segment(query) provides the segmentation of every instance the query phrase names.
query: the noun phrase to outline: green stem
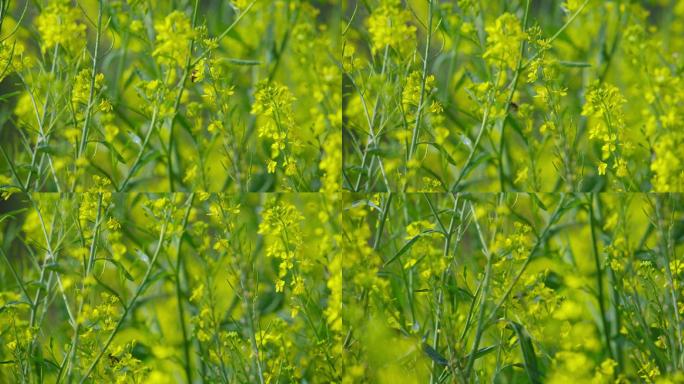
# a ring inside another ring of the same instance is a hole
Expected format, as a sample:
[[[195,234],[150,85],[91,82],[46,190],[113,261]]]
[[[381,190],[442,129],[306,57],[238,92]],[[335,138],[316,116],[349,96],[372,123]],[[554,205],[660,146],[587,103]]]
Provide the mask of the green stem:
[[[73,324],[74,332],[69,349],[63,360],[58,374],[57,383],[61,382],[62,375],[65,371],[69,382],[71,377],[71,371],[76,359],[76,353],[78,346],[80,327],[78,320],[81,316],[85,300],[85,295],[82,293],[78,305],[75,320],[76,320]],[[81,292],[86,292],[85,280],[90,274],[95,259],[96,249],[96,245],[100,230],[101,221],[102,199],[102,193],[100,193],[98,197],[98,204],[96,217],[93,231],[93,237],[89,252],[89,256],[87,261],[84,260],[84,269],[83,282],[81,286]]]
[[[482,246],[482,250],[486,258],[485,276],[484,276],[482,292],[480,298],[480,305],[476,332],[472,347],[467,362],[464,374],[466,381],[470,382],[475,359],[483,333],[486,327],[485,324],[485,313],[487,297],[489,293],[489,284],[492,270],[493,258],[489,251],[485,240],[479,225],[473,206],[471,205],[471,209],[476,228],[479,235],[480,241]]]
[[[600,314],[607,351],[610,358],[614,359],[610,338],[611,330],[606,315],[603,281],[603,271],[601,265],[596,236],[596,221],[594,211],[594,201],[598,199],[597,194],[592,194],[589,199],[588,206],[590,221],[591,238],[596,271],[597,287],[597,298],[599,305]]]
[[[534,255],[546,240],[552,225],[559,219],[565,202],[566,195],[562,193],[558,204],[545,227],[530,251],[521,268],[515,276],[506,290],[495,306],[486,323],[491,322],[510,295],[530,263]]]
[[[125,191],[130,179],[136,172],[143,155],[148,143],[152,133],[155,128],[158,112],[158,106],[159,105],[155,104],[151,121],[150,126],[147,132],[139,152],[133,164],[129,170],[124,180],[119,187],[117,191]]]
[[[136,304],[138,297],[142,294],[145,289],[151,273],[161,250],[165,236],[169,218],[168,213],[162,225],[159,238],[156,249],[152,257],[148,267],[141,282],[138,286],[133,296],[128,305],[125,306],[123,314],[106,340],[100,351],[84,374],[79,383],[83,384],[88,378],[97,365],[100,360],[107,350],[118,332],[122,326],[130,311]]]
[[[665,226],[663,214],[663,195],[656,195],[656,207],[655,205],[657,224],[659,245],[663,259],[664,268],[666,275],[670,298],[672,302],[673,321],[677,339],[673,346],[673,359],[672,363],[675,371],[679,368],[679,355],[684,351],[684,347],[682,339],[682,335],[681,322],[679,314],[679,306],[677,298],[677,291],[679,287],[676,284],[670,265],[670,257],[669,232],[666,236],[664,228]]]
[[[96,38],[93,56],[93,66],[91,74],[90,88],[88,102],[86,109],[80,145],[79,145],[76,158],[79,159],[85,150],[87,144],[90,118],[91,120],[93,102],[95,89],[95,83],[97,74],[98,54],[101,34],[102,26],[103,0],[98,0],[98,16]]]
[[[505,139],[504,141],[505,133],[506,121],[509,115],[510,106],[518,83],[522,67],[522,62],[526,44],[526,40],[523,40],[520,45],[519,56],[514,77],[512,83],[504,108],[505,112],[503,117],[500,119],[501,129],[498,156],[500,190],[505,193],[503,161],[503,154],[505,146]],[[526,4],[523,20],[523,31],[527,31],[527,26],[530,4],[530,0],[528,0]]]
[[[450,262],[447,268],[442,273],[440,281],[441,283],[437,300],[437,305],[434,322],[432,346],[434,350],[438,351],[439,345],[439,331],[441,319],[444,293],[444,286],[446,277],[449,273],[452,264]],[[454,200],[454,204],[448,230],[445,234],[445,237],[442,257],[446,259],[449,257],[449,250],[451,245],[451,241],[455,225],[457,221],[458,196]],[[436,363],[433,359],[432,363],[430,383],[435,384]],[[435,213],[435,216],[439,222],[439,219]],[[430,200],[426,198],[429,202]]]
[[[179,83],[179,89],[174,103],[174,107],[169,129],[169,137],[167,149],[168,160],[167,161],[167,169],[169,185],[169,192],[175,192],[173,169],[173,156],[172,156],[174,145],[174,127],[183,93],[185,89],[188,75],[190,71],[191,65],[192,52],[194,48],[195,40],[193,37],[190,42],[190,47],[181,79]],[[192,29],[194,30],[196,22],[198,6],[199,0],[195,0],[192,17]]]
[[[373,249],[376,250],[379,248],[380,241],[384,230],[384,226],[388,216],[390,207],[391,206],[391,202],[394,196],[393,192],[388,193],[388,197],[377,228],[373,244]]]
[[[224,38],[238,23],[249,11],[258,0],[254,0],[238,15],[231,25],[228,26],[216,39],[217,42]],[[208,55],[211,50],[207,49],[200,54],[193,62],[192,60],[192,66],[196,65],[199,61]]]
[[[188,383],[192,383],[192,377],[190,351],[190,342],[187,329],[185,322],[185,316],[183,304],[183,298],[180,277],[180,272],[182,268],[182,256],[181,249],[183,242],[183,236],[186,230],[189,216],[194,198],[194,193],[192,193],[189,198],[188,206],[183,217],[181,234],[180,233],[176,249],[176,267],[175,271],[176,293],[176,297],[178,305],[179,317],[183,339],[184,357],[184,366],[186,378]]]
[[[426,82],[428,70],[429,54],[432,36],[433,10],[433,0],[429,0],[428,13],[428,19],[426,43],[423,61],[423,68],[421,80],[421,87],[418,108],[416,114],[416,119],[412,134],[407,160],[410,161],[416,149],[419,133],[420,124],[422,115],[425,95]]]

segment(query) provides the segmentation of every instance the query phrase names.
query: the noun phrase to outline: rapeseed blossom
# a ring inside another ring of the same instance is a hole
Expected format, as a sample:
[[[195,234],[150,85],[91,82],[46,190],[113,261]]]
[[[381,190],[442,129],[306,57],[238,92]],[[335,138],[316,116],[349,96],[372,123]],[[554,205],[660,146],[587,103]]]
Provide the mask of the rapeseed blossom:
[[[41,50],[45,53],[58,46],[62,47],[71,54],[78,54],[81,49],[85,46],[85,39],[86,25],[81,20],[81,11],[77,8],[72,6],[71,2],[67,0],[58,0],[50,2],[36,18],[35,23],[38,31],[44,43],[41,46]]]
[[[173,11],[162,20],[158,21],[153,25],[156,33],[155,47],[152,55],[156,58],[160,64],[184,66],[190,54],[190,41],[197,37],[197,33],[192,26],[190,19],[182,11]]]

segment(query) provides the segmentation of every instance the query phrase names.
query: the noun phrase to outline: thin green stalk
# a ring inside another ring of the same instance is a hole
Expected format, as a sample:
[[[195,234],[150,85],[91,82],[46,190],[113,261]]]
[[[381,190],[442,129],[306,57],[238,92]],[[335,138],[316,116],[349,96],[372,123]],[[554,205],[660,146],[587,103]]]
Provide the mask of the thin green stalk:
[[[46,292],[45,297],[49,296],[51,284],[52,272],[49,272],[49,275],[47,284],[44,283],[45,279],[46,269],[47,263],[56,261],[56,255],[53,250],[51,243],[52,236],[48,235],[44,219],[42,214],[31,194],[27,194],[28,197],[38,216],[41,230],[43,234],[46,244],[47,254],[43,261],[43,263],[40,267],[40,275],[37,289],[35,295],[34,300],[31,305],[29,324],[29,328],[35,327],[38,308],[38,303],[41,299],[42,287],[44,284]],[[28,354],[30,357],[33,353],[34,346],[37,335],[34,335],[29,345]],[[26,366],[26,371],[22,374],[28,377],[30,373],[29,369],[31,364]],[[43,310],[43,315],[45,312],[47,307],[47,303]],[[51,232],[54,230],[54,220],[53,225]],[[43,317],[41,314],[41,322]]]
[[[391,207],[391,202],[394,196],[394,195],[391,191],[388,195],[383,212],[382,213],[376,232],[373,244],[373,249],[376,250],[379,248],[380,241],[384,230],[384,226],[388,216],[390,207]]]
[[[348,79],[359,95],[369,129],[369,136],[364,150],[363,151],[361,166],[360,167],[362,171],[365,167],[368,154],[368,149],[371,144],[377,145],[374,127],[375,121],[380,103],[380,94],[377,94],[372,115],[369,113],[364,94],[353,79],[351,75],[347,75]],[[383,63],[381,69],[380,76],[382,77],[386,70],[389,54],[389,46],[385,46],[383,57]],[[354,188],[354,192],[359,190],[363,174],[361,171],[358,176]],[[368,178],[369,180],[372,176],[370,172],[372,167],[369,167]],[[371,153],[371,161],[373,157]]]
[[[86,108],[80,144],[77,151],[76,158],[79,159],[84,152],[87,144],[89,131],[89,125],[92,113],[93,102],[95,89],[95,81],[97,74],[98,55],[102,26],[103,0],[98,0],[98,16],[96,36],[93,58],[93,66],[91,74],[90,88],[88,102]]]
[[[526,45],[526,40],[523,40],[520,45],[518,61],[517,62],[516,69],[510,90],[506,100],[504,116],[500,120],[501,129],[499,146],[498,157],[499,175],[500,189],[503,193],[505,190],[503,160],[503,154],[505,147],[505,133],[506,121],[508,117],[513,96],[516,90],[521,70],[523,57]],[[530,4],[530,0],[527,0],[523,18],[523,31],[527,31],[527,26]]]
[[[390,192],[385,203],[384,208],[376,229],[376,233],[373,244],[373,250],[376,251],[379,249],[380,244],[381,236],[384,230],[384,226],[386,221],[388,217],[389,211],[394,194],[395,193]],[[344,341],[343,346],[347,346],[349,341],[352,335],[352,327],[350,326]],[[365,297],[368,289],[364,288],[361,293],[361,297]]]
[[[216,39],[217,42],[223,39],[239,22],[244,16],[246,16],[249,11],[258,0],[253,0],[236,18],[231,25],[228,26]],[[198,62],[209,54],[211,50],[207,49],[200,54],[193,62],[192,60],[192,66],[196,65]]]
[[[249,337],[255,364],[260,384],[264,384],[265,383],[259,347],[256,339],[255,316],[254,304],[256,300],[256,294],[251,304],[250,302],[249,291],[246,286],[248,268],[244,268],[241,272],[240,277],[240,286],[243,292],[241,296],[244,309],[247,316],[247,325],[249,328]],[[258,292],[258,278],[254,288],[254,292]],[[284,237],[287,237],[286,232]]]
[[[487,243],[480,228],[472,203],[471,204],[471,209],[476,228],[478,233],[483,252],[486,258],[485,276],[484,275],[482,292],[475,337],[473,343],[467,362],[464,374],[466,381],[470,381],[471,376],[476,355],[482,335],[485,329],[485,315],[486,303],[489,292],[489,286],[492,270],[493,258],[488,249]]]
[[[0,252],[5,260],[9,268],[11,273],[22,292],[26,301],[32,306],[31,298],[30,300],[30,295],[27,290],[22,280],[19,276],[14,268],[11,263],[8,256],[2,247],[0,247]]]
[[[547,43],[550,44],[558,38],[569,26],[579,15],[584,9],[586,7],[590,0],[585,0],[582,4],[577,10],[568,20],[552,37],[547,40]],[[525,64],[522,68],[523,70],[527,69],[531,62],[535,60],[539,55],[541,51],[537,51]]]
[[[136,172],[143,155],[148,143],[152,133],[154,131],[158,114],[158,106],[159,105],[155,104],[151,120],[150,126],[147,132],[139,152],[133,164],[129,170],[124,180],[119,187],[117,191],[125,191],[127,186],[130,179]]]
[[[475,141],[464,164],[460,171],[458,176],[450,189],[453,192],[457,192],[459,185],[461,181],[468,171],[471,165],[475,153],[478,148],[484,132],[489,122],[490,113],[491,101],[488,101],[484,111],[483,117],[481,123],[480,129],[478,133]]]
[[[439,331],[441,319],[444,291],[444,286],[446,277],[449,273],[452,264],[450,262],[447,267],[442,273],[440,281],[439,292],[437,300],[437,305],[434,323],[432,347],[438,351],[439,345]],[[449,258],[449,250],[451,246],[451,240],[457,220],[457,209],[459,200],[457,196],[454,200],[454,204],[448,230],[445,234],[445,237],[442,258]],[[430,383],[435,384],[435,376],[436,362],[432,360]],[[439,219],[435,213],[435,216],[439,222]],[[461,218],[463,212],[461,212]]]
[[[9,168],[17,187],[24,193],[29,193],[28,188],[23,185],[15,168],[14,165],[13,161],[11,161],[5,150],[3,146],[0,146],[0,151],[9,167]]]
[[[47,116],[48,104],[50,97],[50,91],[46,92],[45,100],[43,104],[43,110],[42,117],[39,119],[37,109],[32,93],[31,97],[36,114],[37,122],[39,129],[40,137],[36,144],[36,150],[33,151],[32,156],[31,163],[25,186],[25,189],[28,190],[32,181],[33,171],[35,167],[37,148],[38,144],[42,141],[47,145],[49,135],[46,136],[44,127]],[[58,57],[59,48],[59,44],[56,44],[53,53],[53,58],[50,71],[50,77],[54,74]],[[53,175],[57,192],[61,192],[58,180],[54,171],[51,157],[48,157],[49,165]],[[41,156],[36,184],[38,184],[38,179],[40,179],[40,169],[42,169],[42,160],[45,155],[44,151]]]
[[[71,375],[71,371],[75,363],[81,327],[78,320],[82,313],[85,302],[85,295],[82,294],[78,303],[76,311],[76,321],[72,323],[74,333],[67,353],[62,361],[58,375],[57,383],[61,382],[63,373],[70,379]],[[99,193],[98,200],[97,211],[93,231],[93,236],[89,250],[88,260],[84,260],[84,268],[83,281],[81,287],[81,293],[85,292],[85,280],[90,274],[94,263],[97,247],[96,247],[100,231],[102,210],[102,193]]]
[[[176,248],[176,266],[175,270],[176,296],[179,313],[179,317],[183,339],[184,357],[184,366],[186,378],[188,383],[192,383],[192,376],[190,352],[190,342],[187,329],[185,322],[185,316],[183,304],[183,299],[180,275],[180,272],[183,267],[182,262],[182,255],[181,248],[183,243],[183,239],[187,226],[189,216],[194,199],[194,193],[192,193],[189,198],[189,202],[182,220],[182,229],[179,236]]]
[[[88,378],[97,365],[100,360],[107,350],[118,332],[122,326],[130,311],[136,304],[138,298],[144,291],[153,268],[160,253],[164,240],[169,219],[168,214],[162,224],[158,241],[157,246],[142,280],[130,301],[124,308],[124,312],[102,347],[100,351],[82,377],[79,383],[83,384]]]
[[[425,96],[426,81],[428,74],[429,51],[431,43],[432,35],[433,11],[433,0],[428,0],[428,21],[426,41],[425,51],[423,61],[423,68],[421,80],[421,87],[418,108],[417,108],[415,125],[413,129],[411,141],[407,157],[407,161],[411,160],[416,149],[419,135],[420,124],[422,115]]]
[[[597,286],[597,297],[604,336],[607,350],[610,358],[613,359],[614,357],[610,340],[610,335],[611,333],[609,323],[606,316],[607,312],[605,307],[605,303],[603,281],[603,270],[601,266],[600,256],[598,249],[596,233],[596,221],[594,211],[594,201],[598,199],[597,194],[592,194],[587,205],[587,209],[589,210],[592,247],[595,263]]]
[[[666,234],[664,228],[665,226],[663,212],[663,195],[655,195],[656,204],[655,209],[656,213],[658,236],[660,251],[664,259],[663,262],[668,284],[670,299],[672,302],[672,307],[674,327],[676,332],[677,342],[673,347],[674,351],[673,361],[672,362],[674,370],[679,369],[679,356],[684,350],[681,321],[679,314],[679,306],[677,296],[678,287],[674,278],[670,265],[670,256],[669,233]]]
[[[191,65],[192,52],[195,44],[195,39],[193,38],[190,42],[190,47],[189,51],[179,85],[179,89],[174,104],[173,112],[171,118],[169,130],[169,137],[167,149],[168,160],[167,161],[167,169],[169,185],[169,192],[175,192],[173,170],[172,153],[174,146],[174,127],[183,93],[185,89],[188,75],[190,71]],[[195,0],[192,17],[192,29],[195,29],[197,14],[199,0]]]
[[[618,279],[614,270],[609,262],[607,266],[609,282],[609,286],[611,290],[611,298],[613,303],[612,308],[612,312],[614,321],[613,334],[616,335],[622,327],[622,318],[620,306],[621,299],[620,294],[620,290],[625,290],[621,280]],[[619,337],[615,339],[615,357],[617,364],[616,374],[618,375],[624,371],[624,352],[623,350],[624,340]],[[601,222],[602,214],[602,208],[601,199],[596,199],[596,209],[598,221]],[[628,205],[623,200],[620,208],[622,217],[627,217],[626,208]],[[622,224],[624,227],[624,222]]]
[[[487,320],[486,323],[491,322],[510,295],[525,271],[531,261],[533,256],[546,240],[546,239],[553,224],[559,219],[564,206],[566,195],[561,192],[561,198],[556,208],[550,217],[548,222],[530,251],[521,268],[515,276],[506,290],[495,306]]]

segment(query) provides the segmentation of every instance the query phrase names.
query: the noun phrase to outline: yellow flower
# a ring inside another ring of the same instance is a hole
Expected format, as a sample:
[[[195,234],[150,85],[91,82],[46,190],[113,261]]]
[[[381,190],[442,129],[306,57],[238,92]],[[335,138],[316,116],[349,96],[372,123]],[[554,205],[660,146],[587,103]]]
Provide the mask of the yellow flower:
[[[189,299],[189,301],[197,303],[204,293],[204,288],[205,288],[204,284],[201,284],[193,290],[191,295]]]
[[[598,166],[598,171],[599,175],[605,175],[608,164],[604,162],[600,162]]]
[[[222,121],[216,120],[217,121],[212,121],[208,126],[207,131],[211,133],[218,132],[216,131],[220,131],[223,129],[223,125]]]
[[[514,181],[514,184],[520,184],[526,182],[528,178],[529,168],[530,167],[525,167],[521,169],[516,173],[516,177]]]
[[[184,176],[182,181],[187,184],[188,183],[194,182],[197,176],[198,168],[197,164],[193,164],[190,168],[187,169]]]
[[[268,173],[275,173],[276,168],[277,166],[277,162],[272,160],[269,160],[267,166]]]
[[[285,174],[289,176],[295,175],[297,172],[297,167],[295,162],[291,160],[289,160],[285,165]]]

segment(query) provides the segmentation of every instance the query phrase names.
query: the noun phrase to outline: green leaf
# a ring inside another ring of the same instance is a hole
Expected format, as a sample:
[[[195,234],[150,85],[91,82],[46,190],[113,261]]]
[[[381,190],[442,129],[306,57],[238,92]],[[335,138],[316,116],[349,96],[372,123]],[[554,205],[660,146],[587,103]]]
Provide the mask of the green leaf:
[[[16,214],[23,212],[28,210],[28,208],[24,208],[16,210],[10,212],[4,213],[0,215],[0,223],[1,223],[7,219],[10,218],[14,219]]]
[[[238,65],[249,66],[262,65],[261,61],[255,60],[241,59],[231,58],[227,58],[226,61],[232,64]]]
[[[274,291],[268,291],[260,295],[257,304],[257,312],[262,316],[275,312],[282,308],[285,302],[283,294],[278,293]]]
[[[252,176],[250,181],[249,188],[250,191],[261,192],[266,192],[271,190],[275,184],[275,178],[272,174],[264,173],[259,173]]]
[[[524,327],[518,323],[509,320],[509,324],[517,334],[518,340],[518,344],[520,345],[523,359],[524,367],[527,374],[532,384],[537,384],[542,382],[541,378],[541,374],[538,367],[537,358],[534,349],[531,337]]]
[[[426,145],[431,146],[438,150],[443,157],[447,160],[447,162],[455,166],[458,166],[457,162],[456,162],[442,146],[436,143],[430,142],[420,142],[419,145]]]
[[[45,265],[44,264],[44,269],[50,271],[62,273],[66,273],[66,270],[57,262],[52,262]]]
[[[563,61],[559,61],[558,63],[562,66],[568,67],[572,67],[583,68],[591,67],[593,66],[589,63],[583,62]]]
[[[528,382],[528,379],[524,373],[523,367],[519,364],[511,364],[503,367],[498,371],[496,373],[494,377],[493,383],[498,384],[518,384]]]
[[[474,357],[475,360],[488,354],[494,351],[498,348],[498,345],[493,345],[477,350],[479,351],[475,352]],[[463,359],[466,361],[470,358],[470,354]]]
[[[120,153],[114,146],[112,143],[102,140],[90,140],[90,142],[93,142],[101,144],[105,146],[110,152],[117,161],[121,163],[126,163],[126,161],[122,155]]]
[[[393,262],[405,253],[409,251],[413,244],[417,241],[423,236],[430,233],[435,233],[439,231],[433,230],[427,230],[418,234],[405,243],[399,251],[387,261],[383,264],[382,268],[384,268],[388,265]]]
[[[425,353],[436,363],[443,366],[447,366],[449,362],[448,361],[445,357],[444,357],[436,350],[431,346],[424,342],[423,342],[422,346]]]
[[[548,209],[545,205],[537,195],[536,193],[529,193],[529,195],[533,202],[536,204],[545,211],[548,211]]]
[[[94,260],[97,261],[101,261],[108,262],[114,265],[125,277],[127,279],[130,281],[134,281],[134,278],[119,261],[113,259],[99,258],[98,258]]]
[[[382,148],[374,146],[375,147],[371,147],[367,148],[366,153],[369,155],[375,155],[381,157],[384,155]]]

